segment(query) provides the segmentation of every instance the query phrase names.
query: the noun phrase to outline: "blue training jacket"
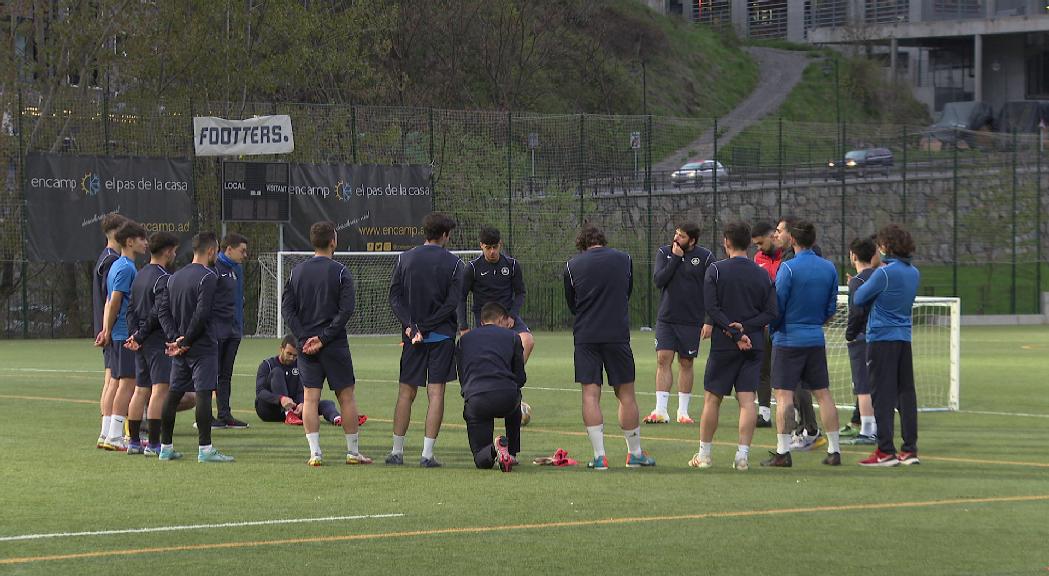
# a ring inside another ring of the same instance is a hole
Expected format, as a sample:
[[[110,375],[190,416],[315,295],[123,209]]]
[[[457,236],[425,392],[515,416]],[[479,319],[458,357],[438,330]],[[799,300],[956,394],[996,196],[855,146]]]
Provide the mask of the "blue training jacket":
[[[920,281],[920,272],[911,264],[909,259],[884,257],[882,261],[887,264],[878,268],[856,292],[853,298],[854,303],[860,306],[870,306],[866,335],[867,342],[882,341],[912,341],[912,309]]]
[[[823,326],[835,313],[837,302],[837,271],[832,263],[809,250],[802,250],[792,259],[781,263],[776,278],[776,294],[780,316],[769,326],[773,333],[773,345],[780,347],[800,348],[825,346]]]

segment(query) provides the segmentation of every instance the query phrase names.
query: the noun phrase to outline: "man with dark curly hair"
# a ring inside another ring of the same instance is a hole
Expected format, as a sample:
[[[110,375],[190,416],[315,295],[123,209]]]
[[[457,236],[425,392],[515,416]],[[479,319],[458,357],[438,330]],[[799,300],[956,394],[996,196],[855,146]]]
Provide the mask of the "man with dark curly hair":
[[[859,463],[864,466],[881,467],[920,464],[917,453],[917,407],[911,343],[912,337],[912,309],[920,281],[920,272],[910,263],[915,247],[911,234],[899,225],[891,224],[879,230],[876,241],[883,263],[855,293],[854,302],[857,306],[868,306],[870,310],[866,332],[867,358],[877,430],[878,446],[870,456]],[[898,454],[894,444],[894,413],[899,410],[903,443]]]

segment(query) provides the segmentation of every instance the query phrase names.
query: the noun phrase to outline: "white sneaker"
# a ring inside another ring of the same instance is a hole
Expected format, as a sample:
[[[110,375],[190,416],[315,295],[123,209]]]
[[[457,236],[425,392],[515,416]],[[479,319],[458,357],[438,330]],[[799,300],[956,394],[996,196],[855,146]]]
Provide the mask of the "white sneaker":
[[[802,431],[802,435],[795,434],[792,438],[790,447],[792,451],[807,451],[811,450],[819,437],[818,431],[816,436],[809,436],[807,431]]]
[[[746,456],[741,456],[737,455],[734,460],[733,464],[733,468],[738,471],[745,471],[749,470],[749,458]]]
[[[123,437],[116,437],[114,438],[107,438],[103,445],[103,449],[109,451],[114,451],[127,452],[127,443]]]
[[[688,463],[690,467],[704,469],[712,467],[712,458],[709,456],[705,456],[697,452],[693,457]]]

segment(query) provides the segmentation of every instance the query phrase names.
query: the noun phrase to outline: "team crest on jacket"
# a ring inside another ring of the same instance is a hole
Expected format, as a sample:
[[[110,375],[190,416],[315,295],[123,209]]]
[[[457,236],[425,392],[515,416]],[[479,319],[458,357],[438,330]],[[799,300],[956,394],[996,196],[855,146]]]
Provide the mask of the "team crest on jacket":
[[[504,267],[501,268],[501,274],[504,276],[508,276],[510,271],[509,272],[509,268],[504,266]]]
[[[292,375],[297,376],[299,375],[299,371],[297,367],[296,368],[292,368],[291,373]]]
[[[700,258],[696,257],[691,258],[691,262],[693,266],[697,266],[700,262]]]

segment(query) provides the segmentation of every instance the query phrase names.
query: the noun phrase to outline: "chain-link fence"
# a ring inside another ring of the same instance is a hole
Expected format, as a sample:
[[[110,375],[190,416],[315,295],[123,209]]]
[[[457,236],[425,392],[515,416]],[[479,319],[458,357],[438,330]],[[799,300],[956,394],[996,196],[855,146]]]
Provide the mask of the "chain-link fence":
[[[1046,216],[1049,163],[1039,134],[965,132],[896,125],[814,124],[765,119],[728,141],[721,140],[717,120],[644,116],[548,115],[530,113],[278,103],[170,102],[135,105],[83,93],[45,100],[26,89],[0,135],[0,155],[6,168],[0,198],[0,331],[2,337],[81,337],[90,335],[90,263],[26,262],[23,167],[28,151],[91,155],[192,157],[191,125],[194,114],[234,117],[279,113],[292,116],[297,149],[280,159],[292,162],[367,164],[433,164],[434,208],[454,215],[459,223],[450,247],[473,249],[481,225],[500,227],[509,252],[521,261],[529,292],[523,315],[530,326],[547,329],[567,328],[571,321],[563,302],[561,276],[564,261],[573,253],[574,229],[585,220],[604,226],[611,245],[633,254],[635,267],[634,325],[652,325],[659,295],[649,279],[654,249],[670,240],[676,222],[693,219],[703,227],[702,243],[719,246],[719,227],[731,220],[770,221],[785,213],[815,221],[823,254],[847,274],[847,243],[891,221],[904,224],[916,235],[923,296],[961,296],[964,314],[1040,314],[1040,293],[1048,288]],[[220,230],[219,160],[194,157],[195,228]],[[277,251],[279,233],[273,224],[228,223],[227,229],[247,235],[253,252]],[[256,313],[259,272],[250,263],[247,270],[247,332]]]

